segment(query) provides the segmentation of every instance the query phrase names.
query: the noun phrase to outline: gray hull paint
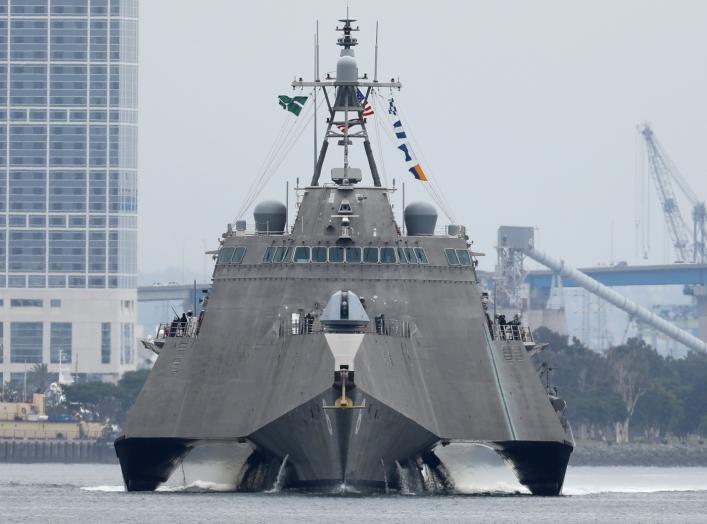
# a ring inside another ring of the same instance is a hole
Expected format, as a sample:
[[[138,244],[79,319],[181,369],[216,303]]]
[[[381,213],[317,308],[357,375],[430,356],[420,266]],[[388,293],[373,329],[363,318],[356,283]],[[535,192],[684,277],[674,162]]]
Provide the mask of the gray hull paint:
[[[279,458],[286,456],[298,482],[308,483],[354,480],[374,484],[382,482],[385,468],[429,451],[435,444],[455,441],[488,443],[500,450],[509,443],[556,443],[560,448],[543,448],[543,452],[562,457],[571,446],[521,343],[490,340],[473,267],[447,266],[443,248],[467,249],[464,239],[453,237],[402,237],[397,231],[386,189],[314,187],[307,190],[291,235],[227,236],[223,246],[246,246],[246,255],[240,265],[217,265],[203,327],[196,339],[168,339],[127,421],[123,446],[159,438],[179,439],[184,442],[219,440],[244,440]],[[366,410],[323,410],[322,401],[330,406],[341,392],[334,385],[334,357],[323,334],[292,335],[288,325],[293,312],[319,314],[334,291],[349,290],[364,298],[370,319],[381,314],[411,325],[409,337],[366,334],[354,359],[355,387],[350,394],[357,404],[366,401]],[[269,245],[336,245],[339,228],[335,216],[342,198],[348,199],[353,209],[354,245],[424,247],[430,265],[376,264],[262,264],[262,256]],[[555,471],[542,482],[552,484],[559,473]],[[517,465],[524,461],[509,454],[505,456]],[[519,475],[532,490],[534,481]]]

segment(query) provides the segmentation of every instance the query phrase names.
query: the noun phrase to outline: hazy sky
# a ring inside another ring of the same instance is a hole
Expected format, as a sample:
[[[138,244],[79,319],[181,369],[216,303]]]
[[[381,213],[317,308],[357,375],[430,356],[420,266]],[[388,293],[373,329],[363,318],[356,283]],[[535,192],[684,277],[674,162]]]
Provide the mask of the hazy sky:
[[[428,164],[422,166],[445,192],[459,222],[466,225],[477,250],[489,253],[481,267],[491,270],[497,227],[502,224],[536,226],[540,248],[577,266],[609,262],[612,255],[611,234],[613,223],[613,260],[643,261],[636,256],[637,157],[641,147],[635,125],[646,120],[698,195],[707,200],[707,3],[703,1],[393,1],[350,1],[350,9],[361,28],[357,50],[360,72],[372,74],[374,21],[380,20],[380,78],[400,77],[404,90],[395,96]],[[338,54],[334,24],[345,14],[345,1],[262,1],[202,0],[198,3],[169,0],[142,0],[140,6],[140,148],[139,153],[140,271],[154,273],[170,267],[202,275],[204,243],[211,250],[236,213],[285,117],[275,98],[293,92],[289,86],[294,76],[312,77],[312,41],[316,19],[320,20],[321,72],[333,71]],[[261,197],[284,200],[285,180],[310,180],[312,169],[312,128],[306,131]],[[402,154],[383,138],[386,175],[406,184],[407,201],[427,197],[402,164]],[[652,263],[665,261],[663,218],[651,185]],[[329,158],[340,161],[340,148],[330,147]],[[354,163],[365,169],[364,157],[356,152]],[[683,203],[683,215],[690,221],[690,209]],[[400,212],[400,193],[394,199]]]

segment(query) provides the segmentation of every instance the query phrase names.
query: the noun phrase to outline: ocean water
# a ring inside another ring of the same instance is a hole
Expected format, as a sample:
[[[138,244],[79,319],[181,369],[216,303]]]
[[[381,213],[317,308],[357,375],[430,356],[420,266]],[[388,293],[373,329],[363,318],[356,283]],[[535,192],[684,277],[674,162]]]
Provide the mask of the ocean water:
[[[505,467],[483,466],[456,473],[459,494],[442,496],[398,495],[363,496],[352,493],[308,494],[285,492],[254,494],[233,493],[231,484],[197,479],[206,471],[193,468],[189,471],[178,471],[166,486],[153,493],[128,493],[124,491],[118,466],[79,464],[0,464],[0,522],[100,523],[123,522],[133,523],[230,522],[272,523],[361,522],[482,522],[505,523],[551,522],[555,523],[616,522],[665,522],[678,523],[707,522],[707,468],[595,467],[576,467],[568,469],[563,497],[533,497],[528,495]]]

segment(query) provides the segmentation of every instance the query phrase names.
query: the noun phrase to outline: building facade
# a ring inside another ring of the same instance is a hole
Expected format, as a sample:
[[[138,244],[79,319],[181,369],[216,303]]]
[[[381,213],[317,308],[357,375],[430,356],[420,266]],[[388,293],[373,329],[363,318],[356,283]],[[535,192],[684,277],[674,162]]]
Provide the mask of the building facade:
[[[0,0],[0,341],[0,371],[3,380],[21,381],[26,370],[38,363],[47,363],[51,373],[58,373],[60,365],[79,379],[116,379],[123,371],[135,369],[137,202],[137,72],[138,0]]]

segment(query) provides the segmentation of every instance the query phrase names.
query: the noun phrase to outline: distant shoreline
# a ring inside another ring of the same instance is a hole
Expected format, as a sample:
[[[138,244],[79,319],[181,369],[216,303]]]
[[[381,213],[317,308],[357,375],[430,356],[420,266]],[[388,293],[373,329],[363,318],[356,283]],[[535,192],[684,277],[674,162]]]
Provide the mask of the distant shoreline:
[[[579,441],[570,458],[570,466],[627,466],[680,467],[707,467],[707,445],[689,444],[648,444],[644,443],[616,444],[597,441]],[[92,463],[117,464],[117,459],[111,442],[83,441],[61,441],[1,440],[0,445],[0,463]]]
[[[707,466],[707,445],[689,444],[648,444],[644,443],[612,444],[595,441],[583,441],[577,443],[570,459],[570,466],[647,466],[670,467],[702,467]]]

